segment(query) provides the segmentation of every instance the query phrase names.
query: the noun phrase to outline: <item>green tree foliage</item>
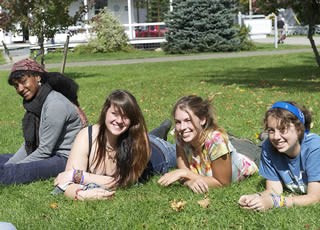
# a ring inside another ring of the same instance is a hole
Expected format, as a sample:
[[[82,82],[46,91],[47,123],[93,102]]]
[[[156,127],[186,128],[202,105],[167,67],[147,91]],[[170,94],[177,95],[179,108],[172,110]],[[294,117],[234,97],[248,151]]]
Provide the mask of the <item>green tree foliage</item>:
[[[166,37],[167,43],[163,44],[163,49],[169,53],[179,53],[217,51],[232,51],[239,50],[240,48],[239,28],[234,26],[235,14],[235,6],[233,0],[175,0],[173,3],[173,11],[169,13],[166,22],[169,32]]]
[[[320,68],[320,58],[319,53],[315,44],[313,37],[315,30],[315,25],[320,23],[320,0],[306,0],[302,1],[296,0],[256,0],[256,8],[261,12],[267,14],[271,12],[278,12],[278,9],[283,8],[292,8],[300,22],[305,25],[309,25],[308,34],[308,38],[310,42],[315,55],[316,61]]]
[[[0,27],[6,31],[10,30],[20,32],[16,30],[15,23],[20,24],[22,28],[28,28],[30,35],[34,35],[37,36],[39,45],[41,50],[41,64],[44,65],[44,44],[45,38],[52,39],[57,32],[67,31],[68,27],[83,22],[83,16],[87,11],[89,6],[93,5],[93,1],[89,1],[88,6],[84,6],[82,2],[78,10],[74,15],[69,15],[69,7],[74,2],[79,2],[76,0],[31,0],[0,0],[0,4],[2,11],[0,14]]]
[[[168,13],[170,4],[169,1],[170,0],[148,0],[147,17],[148,22],[160,22],[164,20],[166,14]]]
[[[90,40],[88,45],[92,47],[92,52],[109,52],[123,50],[128,48],[128,36],[126,35],[124,27],[121,25],[120,20],[116,17],[114,15],[108,8],[104,8],[101,12],[94,17],[93,18],[91,23],[92,27],[92,31],[94,32],[95,36],[94,38]]]

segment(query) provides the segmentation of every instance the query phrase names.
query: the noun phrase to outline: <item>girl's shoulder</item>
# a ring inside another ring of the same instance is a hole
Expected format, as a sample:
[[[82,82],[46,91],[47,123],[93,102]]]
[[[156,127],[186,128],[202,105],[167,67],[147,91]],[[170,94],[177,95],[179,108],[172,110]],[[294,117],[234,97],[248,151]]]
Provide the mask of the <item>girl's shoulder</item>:
[[[310,134],[305,135],[303,140],[302,145],[305,145],[309,147],[319,148],[320,146],[320,136],[318,134],[312,133],[308,133]]]
[[[218,130],[214,130],[214,131],[209,132],[206,138],[206,142],[212,142],[216,144],[221,143],[221,142],[225,143],[228,138],[227,135]]]

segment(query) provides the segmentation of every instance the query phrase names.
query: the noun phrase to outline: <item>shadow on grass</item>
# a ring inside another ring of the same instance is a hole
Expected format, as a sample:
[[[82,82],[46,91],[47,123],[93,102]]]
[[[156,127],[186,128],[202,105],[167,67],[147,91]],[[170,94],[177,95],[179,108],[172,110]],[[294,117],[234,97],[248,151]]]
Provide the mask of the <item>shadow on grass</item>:
[[[304,57],[303,62],[298,65],[285,63],[281,66],[269,67],[268,66],[259,68],[244,65],[244,67],[238,65],[233,68],[226,67],[220,70],[211,70],[208,72],[197,75],[190,75],[184,77],[202,77],[201,81],[209,83],[228,85],[236,84],[244,87],[253,88],[280,88],[285,91],[296,90],[313,92],[320,89],[320,68],[314,65],[314,58]]]
[[[91,74],[86,72],[67,72],[64,74],[74,80],[77,79],[84,78],[97,77],[97,76],[96,72],[95,74]]]

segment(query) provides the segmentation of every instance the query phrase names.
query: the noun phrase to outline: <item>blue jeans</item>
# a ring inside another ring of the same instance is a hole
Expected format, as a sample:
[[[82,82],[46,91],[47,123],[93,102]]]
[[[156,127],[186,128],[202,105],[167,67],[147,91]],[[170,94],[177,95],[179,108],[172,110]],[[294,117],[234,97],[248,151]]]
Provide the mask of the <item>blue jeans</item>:
[[[162,139],[151,134],[149,134],[149,138],[150,142],[156,145],[160,148],[163,153],[165,157],[166,163],[168,168],[177,168],[176,155],[176,145]]]
[[[176,158],[176,146],[173,144],[153,135],[149,134],[149,137],[152,153],[151,157],[147,165],[147,167],[140,178],[140,182],[142,180],[147,180],[150,176],[157,175],[162,175],[166,173],[167,173],[169,168],[175,168],[177,167]]]
[[[47,179],[51,177],[56,177],[59,173],[64,171],[67,163],[67,158],[59,155],[55,155],[46,159],[27,163],[15,164],[5,164],[14,154],[0,154],[0,183],[5,184],[19,184],[31,182],[42,179]]]

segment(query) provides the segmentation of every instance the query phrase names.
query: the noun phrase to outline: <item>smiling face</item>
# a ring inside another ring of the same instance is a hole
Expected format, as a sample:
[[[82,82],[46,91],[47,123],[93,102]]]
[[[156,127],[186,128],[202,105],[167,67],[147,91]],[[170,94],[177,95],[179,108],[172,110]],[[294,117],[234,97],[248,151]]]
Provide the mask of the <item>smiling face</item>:
[[[268,135],[269,139],[272,144],[280,153],[284,153],[288,156],[292,158],[294,158],[299,155],[301,148],[301,146],[299,140],[299,134],[296,129],[294,125],[295,124],[290,123],[288,127],[283,129],[280,128],[280,122],[279,118],[273,116],[269,116],[267,120],[267,127]]]
[[[37,93],[40,87],[39,84],[41,77],[39,76],[24,75],[24,76],[18,79],[13,81],[13,85],[15,88],[17,93],[23,97],[26,101],[28,101],[34,98],[34,97]]]
[[[107,111],[106,114],[105,122],[107,129],[109,133],[110,134],[116,137],[118,137],[129,129],[131,123],[130,119],[123,114],[123,111],[119,110],[117,107],[112,104],[111,105]]]
[[[184,142],[189,143],[195,147],[197,148],[200,135],[203,129],[202,126],[205,124],[206,120],[205,118],[201,119],[196,116],[190,109],[182,109],[178,106],[175,112],[175,129],[177,133],[178,137],[180,137]]]

